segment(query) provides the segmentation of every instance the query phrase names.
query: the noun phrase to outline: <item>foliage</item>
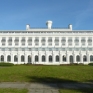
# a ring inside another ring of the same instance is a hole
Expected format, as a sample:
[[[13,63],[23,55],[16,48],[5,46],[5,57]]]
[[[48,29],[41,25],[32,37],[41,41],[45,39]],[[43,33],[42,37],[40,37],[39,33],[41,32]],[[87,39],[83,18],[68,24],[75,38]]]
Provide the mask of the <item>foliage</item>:
[[[0,66],[13,66],[15,64],[11,63],[8,63],[2,62],[1,61]]]
[[[89,63],[88,65],[93,66],[93,63]]]

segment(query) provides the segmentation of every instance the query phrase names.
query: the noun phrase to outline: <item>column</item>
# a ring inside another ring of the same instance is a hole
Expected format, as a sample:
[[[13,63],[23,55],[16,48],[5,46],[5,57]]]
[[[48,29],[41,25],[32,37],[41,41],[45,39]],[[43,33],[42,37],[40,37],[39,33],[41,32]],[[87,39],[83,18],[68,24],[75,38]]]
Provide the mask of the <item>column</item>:
[[[75,45],[74,40],[75,42],[75,37],[73,37],[72,40],[72,44],[73,48]]]
[[[55,57],[55,53],[53,51],[52,56],[52,60],[53,58],[52,63],[54,62],[55,63],[56,62]]]
[[[6,45],[4,46],[8,47],[8,37],[6,37]]]
[[[60,62],[59,60],[60,64],[62,64],[62,58],[60,50],[59,53],[59,58]]]
[[[67,63],[69,63],[70,65],[69,58],[69,54],[67,52],[66,56],[67,60],[66,58]]]
[[[79,37],[79,44],[80,48],[82,45],[81,41],[81,37]]]
[[[12,37],[12,45],[14,48],[15,44],[15,37]]]
[[[41,37],[39,37],[39,47],[41,47],[42,46],[41,41]]]
[[[28,37],[25,37],[25,45],[27,48],[28,44]]]
[[[35,59],[34,54],[32,51],[32,64],[35,64],[35,60],[33,59]]]
[[[52,37],[52,47],[55,47],[55,37]]]
[[[1,41],[2,39],[0,36],[0,43]],[[2,44],[1,42],[0,44],[1,47],[2,45]]]
[[[41,61],[41,54],[39,50],[38,53],[39,51],[38,55],[39,59],[38,63],[42,62]]]
[[[68,47],[68,37],[66,37],[66,45],[64,45]]]
[[[60,48],[62,44],[61,41],[61,37],[59,37],[59,46]]]
[[[11,58],[11,62],[14,63],[14,58],[13,53],[10,54]]]
[[[73,54],[73,63],[77,63],[76,60],[76,56],[74,52]]]
[[[48,37],[46,37],[46,47],[48,47]]]
[[[85,37],[86,42],[85,40],[85,45],[87,48],[88,44],[88,37]]]
[[[81,52],[80,55],[80,62],[83,63],[83,56]]]
[[[46,63],[48,63],[49,62],[48,57],[47,50],[45,54],[46,58]]]
[[[21,41],[22,37],[19,37],[19,46],[21,47],[22,46],[22,42]]]
[[[24,54],[25,60],[26,65],[28,62],[28,58],[26,53]]]
[[[18,60],[18,64],[21,64],[21,57],[19,53],[17,54]]]
[[[34,48],[35,44],[35,37],[32,37],[32,45]]]
[[[87,62],[90,63],[90,56],[88,52],[87,55]]]
[[[7,55],[8,54],[4,53],[4,62],[7,62]]]

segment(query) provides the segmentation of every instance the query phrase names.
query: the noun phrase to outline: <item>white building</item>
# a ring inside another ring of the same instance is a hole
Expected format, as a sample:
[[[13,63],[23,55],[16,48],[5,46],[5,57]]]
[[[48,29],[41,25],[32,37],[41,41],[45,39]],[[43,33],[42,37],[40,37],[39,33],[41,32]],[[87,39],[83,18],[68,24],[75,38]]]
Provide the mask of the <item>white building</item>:
[[[52,28],[52,21],[48,21],[46,22],[47,28],[30,28],[30,25],[26,25],[26,30],[18,31],[20,30],[14,31],[0,31],[0,62],[10,62],[16,64],[25,64],[29,63],[34,64],[56,65],[65,64],[76,63],[80,63],[87,64],[93,62],[93,31],[77,30],[72,30],[72,25],[69,25],[68,28]]]

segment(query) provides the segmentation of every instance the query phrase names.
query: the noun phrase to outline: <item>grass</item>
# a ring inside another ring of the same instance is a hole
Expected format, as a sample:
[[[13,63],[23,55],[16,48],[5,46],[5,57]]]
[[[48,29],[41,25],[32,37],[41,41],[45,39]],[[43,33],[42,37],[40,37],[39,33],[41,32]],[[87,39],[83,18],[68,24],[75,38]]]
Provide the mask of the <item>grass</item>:
[[[86,82],[93,81],[93,66],[87,66],[89,65],[85,66],[37,66],[29,65],[31,66],[22,65],[18,65],[20,66],[4,67],[0,67],[0,82]]]
[[[62,89],[61,88],[60,93],[93,93],[93,89]]]
[[[6,88],[0,88],[0,93],[28,93],[28,90],[26,89],[18,89]]]

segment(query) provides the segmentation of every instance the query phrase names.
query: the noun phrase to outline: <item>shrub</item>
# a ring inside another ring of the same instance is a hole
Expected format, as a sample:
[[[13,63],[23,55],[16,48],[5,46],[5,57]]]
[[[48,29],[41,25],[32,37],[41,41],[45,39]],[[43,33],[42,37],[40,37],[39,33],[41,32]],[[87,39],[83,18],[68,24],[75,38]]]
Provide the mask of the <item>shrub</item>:
[[[70,63],[70,65],[78,65],[78,63]]]
[[[6,63],[2,62],[1,61],[0,66],[13,66],[15,64],[11,63]]]
[[[93,66],[93,63],[89,63],[88,65]]]
[[[77,65],[84,65],[84,63],[80,63]]]

